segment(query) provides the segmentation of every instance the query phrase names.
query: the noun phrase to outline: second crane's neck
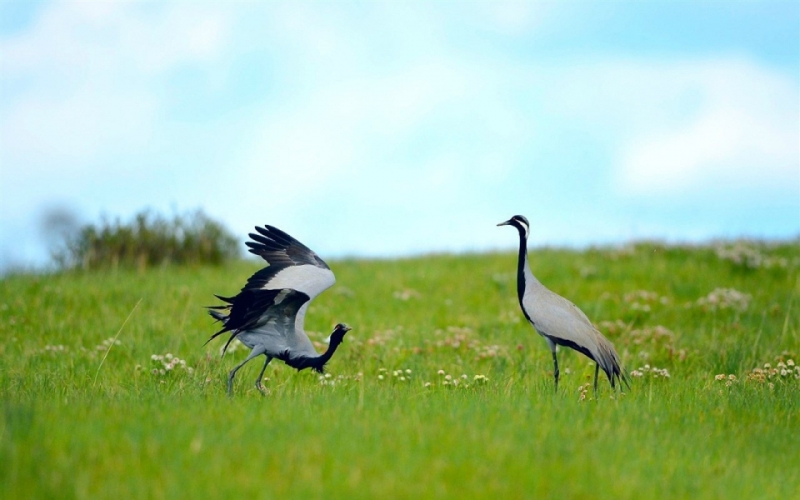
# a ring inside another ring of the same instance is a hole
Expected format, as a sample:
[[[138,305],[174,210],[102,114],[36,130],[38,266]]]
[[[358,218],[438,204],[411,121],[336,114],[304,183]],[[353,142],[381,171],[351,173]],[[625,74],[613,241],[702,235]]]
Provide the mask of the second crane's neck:
[[[325,364],[329,361],[337,349],[341,341],[334,341],[332,338],[325,352],[317,358],[319,365],[320,369],[319,372],[323,368]]]
[[[310,368],[319,373],[324,373],[324,366],[331,358],[341,342],[332,340],[327,349],[323,354],[316,356],[307,356],[303,355],[296,357],[291,357],[290,353],[286,351],[277,357],[285,362],[290,366],[299,370]]]
[[[517,283],[517,290],[520,303],[522,303],[526,287],[538,282],[531,272],[528,262],[527,245],[527,237],[524,231],[520,230],[519,234],[520,238],[518,260]]]

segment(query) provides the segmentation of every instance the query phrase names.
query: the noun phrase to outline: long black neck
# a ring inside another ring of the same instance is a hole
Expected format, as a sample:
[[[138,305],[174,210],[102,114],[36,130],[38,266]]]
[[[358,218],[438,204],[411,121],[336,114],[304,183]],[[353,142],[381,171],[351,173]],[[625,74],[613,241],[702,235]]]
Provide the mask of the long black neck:
[[[315,370],[320,373],[324,373],[324,366],[331,358],[338,347],[340,342],[331,341],[326,351],[315,359],[316,364],[311,367]]]
[[[517,288],[518,296],[521,306],[523,298],[526,284],[525,281],[525,268],[527,257],[527,239],[524,229],[518,229],[520,239],[518,259],[517,280]]]
[[[331,341],[326,351],[321,355],[313,357],[300,356],[292,358],[287,350],[277,357],[290,366],[299,370],[310,368],[319,373],[324,373],[324,366],[330,359],[338,347],[340,342]]]

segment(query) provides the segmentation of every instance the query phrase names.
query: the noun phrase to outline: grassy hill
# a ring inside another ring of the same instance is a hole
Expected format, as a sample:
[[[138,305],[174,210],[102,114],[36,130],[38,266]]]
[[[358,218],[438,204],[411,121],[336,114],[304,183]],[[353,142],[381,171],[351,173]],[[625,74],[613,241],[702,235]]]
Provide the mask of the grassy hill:
[[[233,398],[225,397],[225,374],[247,354],[242,346],[220,359],[221,340],[202,346],[217,327],[202,307],[216,303],[212,293],[234,294],[259,264],[245,261],[224,267],[166,267],[143,272],[124,270],[77,274],[7,276],[0,283],[0,498],[489,498],[792,498],[800,484],[800,302],[800,243],[685,247],[643,243],[622,248],[575,251],[541,249],[530,252],[533,271],[544,284],[579,305],[616,346],[633,378],[632,391],[614,394],[605,379],[596,400],[589,386],[594,366],[582,355],[563,349],[559,355],[562,377],[558,394],[553,391],[551,358],[545,343],[522,318],[515,295],[515,254],[445,255],[388,261],[348,260],[330,262],[339,283],[312,303],[305,327],[320,344],[336,322],[346,322],[353,327],[323,377],[273,361],[266,373],[266,398],[252,386],[262,361],[256,360],[238,373]]]

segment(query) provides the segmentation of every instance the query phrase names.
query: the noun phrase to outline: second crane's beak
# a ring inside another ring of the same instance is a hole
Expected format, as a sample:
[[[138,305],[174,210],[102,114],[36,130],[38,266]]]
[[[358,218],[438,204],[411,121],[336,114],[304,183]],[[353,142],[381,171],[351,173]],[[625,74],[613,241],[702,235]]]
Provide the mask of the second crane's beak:
[[[511,223],[511,219],[507,220],[496,225],[499,227],[500,226],[510,225]]]

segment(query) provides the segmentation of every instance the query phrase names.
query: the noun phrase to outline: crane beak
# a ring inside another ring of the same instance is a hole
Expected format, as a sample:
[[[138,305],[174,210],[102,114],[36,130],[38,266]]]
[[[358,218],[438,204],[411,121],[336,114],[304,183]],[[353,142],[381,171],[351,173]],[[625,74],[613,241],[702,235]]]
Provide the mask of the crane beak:
[[[508,220],[504,222],[502,222],[496,225],[499,227],[500,226],[510,225],[511,223],[511,219]]]

